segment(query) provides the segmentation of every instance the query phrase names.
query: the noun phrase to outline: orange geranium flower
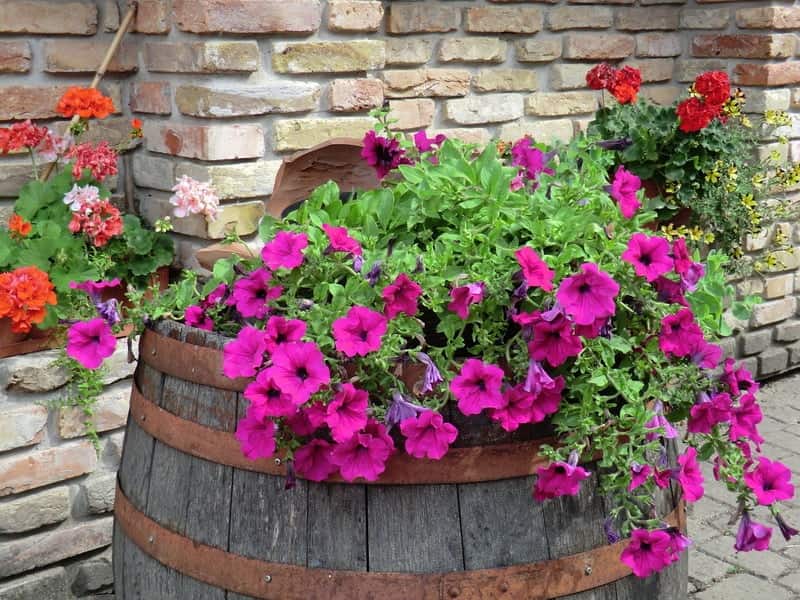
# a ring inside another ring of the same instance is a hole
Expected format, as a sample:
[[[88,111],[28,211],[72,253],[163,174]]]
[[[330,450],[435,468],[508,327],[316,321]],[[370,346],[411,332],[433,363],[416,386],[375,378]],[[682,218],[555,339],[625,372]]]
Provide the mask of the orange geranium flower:
[[[10,217],[8,224],[9,231],[18,235],[21,237],[25,237],[30,234],[32,228],[32,224],[16,213]]]
[[[72,117],[77,115],[85,119],[93,118],[104,119],[114,112],[115,108],[113,102],[110,98],[105,96],[99,91],[93,88],[83,88],[74,86],[69,88],[60,99],[56,108],[57,112],[65,117]]]
[[[29,332],[33,324],[40,323],[45,319],[48,304],[55,305],[57,300],[53,285],[47,273],[33,266],[16,268],[13,272],[0,273],[0,318],[7,317],[11,319],[11,330],[16,333],[25,333]]]

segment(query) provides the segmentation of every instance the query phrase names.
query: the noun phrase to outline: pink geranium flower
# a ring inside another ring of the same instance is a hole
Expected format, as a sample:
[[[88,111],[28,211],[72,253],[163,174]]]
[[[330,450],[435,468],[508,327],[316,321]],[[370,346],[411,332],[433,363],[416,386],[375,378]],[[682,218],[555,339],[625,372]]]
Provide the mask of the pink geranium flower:
[[[516,251],[515,255],[522,270],[523,276],[527,285],[531,287],[538,287],[546,291],[552,291],[553,287],[553,279],[555,274],[533,249],[527,246],[524,246]]]
[[[209,331],[213,331],[214,324],[213,320],[207,315],[203,307],[196,305],[191,305],[186,308],[184,315],[184,320],[186,324],[192,327]]]
[[[294,466],[296,471],[299,476],[307,480],[320,482],[325,480],[331,475],[337,471],[337,467],[331,462],[332,446],[329,442],[321,439],[314,439],[305,445],[297,449],[294,454]]]
[[[406,419],[400,423],[400,429],[405,438],[405,447],[408,454],[417,458],[426,458],[434,460],[439,460],[446,454],[450,446],[455,440],[458,434],[456,427],[449,423],[444,422],[441,413],[431,410],[426,410],[412,418]]]
[[[557,461],[544,468],[540,467],[537,471],[538,477],[535,484],[533,494],[534,499],[540,502],[549,499],[567,495],[577,495],[580,489],[581,482],[589,477],[591,473],[580,467],[567,462]]]
[[[359,243],[349,235],[347,229],[343,227],[338,227],[323,223],[322,228],[326,234],[329,240],[329,245],[326,252],[343,252],[355,256],[362,256],[362,249]]]
[[[763,551],[769,548],[772,530],[768,527],[751,519],[748,511],[744,511],[736,537],[734,548],[738,551]]]
[[[675,314],[666,316],[662,320],[662,325],[659,337],[659,348],[667,355],[682,357],[689,355],[697,342],[703,339],[703,332],[694,320],[694,316],[691,310],[687,308],[683,308]]]
[[[281,286],[269,286],[272,276],[271,272],[264,268],[260,268],[253,271],[246,276],[239,279],[234,283],[231,296],[228,300],[228,305],[233,305],[242,317],[249,318],[263,319],[269,312],[269,302],[280,297],[283,291]]]
[[[753,491],[756,496],[758,504],[769,506],[775,502],[782,500],[788,500],[794,497],[794,485],[790,482],[791,472],[782,462],[773,461],[761,455],[758,459],[758,465],[754,470],[744,472],[744,481]]]
[[[674,263],[674,269],[676,274],[683,275],[688,273],[693,263],[688,251],[685,240],[684,238],[676,238],[672,243],[672,255]]]
[[[630,542],[620,555],[620,560],[630,568],[637,577],[644,578],[661,570],[672,562],[672,540],[670,535],[662,530],[649,531],[645,529],[634,529],[632,533]]]
[[[388,319],[392,319],[400,313],[404,313],[410,316],[416,315],[418,308],[417,301],[422,293],[422,289],[420,285],[411,279],[404,273],[400,273],[395,279],[393,283],[385,287],[382,291],[382,297],[384,301],[384,313]]]
[[[595,263],[584,263],[581,267],[582,273],[568,277],[562,281],[556,294],[556,299],[565,312],[579,325],[591,325],[598,319],[603,319],[613,316],[616,310],[615,299],[619,292],[619,285],[607,274],[599,270]]]
[[[260,417],[288,417],[296,413],[297,409],[291,397],[283,392],[274,381],[271,367],[262,370],[257,374],[256,379],[245,388],[243,395],[250,403],[251,410]]]
[[[580,354],[583,344],[580,338],[573,332],[572,325],[564,316],[559,316],[551,321],[539,320],[533,327],[533,338],[528,346],[530,357],[538,361],[547,361],[551,366],[556,367],[562,364],[569,358]]]
[[[741,438],[746,438],[758,444],[763,443],[763,438],[758,434],[757,425],[763,420],[763,415],[754,395],[748,392],[739,397],[738,405],[732,408],[730,414],[730,424],[729,437],[733,442]]]
[[[332,330],[336,349],[349,357],[358,356],[364,356],[371,352],[379,350],[382,344],[382,338],[387,329],[387,319],[382,314],[363,306],[353,306],[348,311],[346,315],[335,320],[332,325]]]
[[[632,218],[641,206],[637,196],[637,192],[641,187],[641,181],[639,177],[626,170],[624,166],[620,165],[616,171],[609,192],[611,196],[619,205],[621,214],[628,219]]]
[[[732,401],[730,395],[726,393],[719,393],[710,398],[707,394],[701,395],[701,399],[691,408],[687,426],[688,433],[702,433],[706,434],[710,433],[715,425],[729,420],[731,415],[731,407]]]
[[[264,332],[254,326],[245,326],[238,333],[236,339],[226,344],[223,348],[223,372],[228,378],[245,377],[250,377],[256,374],[257,369],[262,365],[267,347]]]
[[[117,341],[107,321],[99,316],[90,320],[76,323],[69,328],[67,335],[66,353],[87,369],[96,369],[102,364],[103,360],[114,353]]]
[[[306,333],[306,323],[298,319],[289,319],[279,316],[273,316],[268,319],[264,332],[268,352],[271,353],[280,345],[301,340]]]
[[[485,363],[478,359],[470,358],[465,361],[458,375],[451,380],[450,390],[458,402],[458,408],[465,415],[479,414],[485,408],[500,408],[503,404],[501,389],[503,372],[501,368],[493,364]]]
[[[696,459],[697,453],[696,448],[688,447],[684,454],[678,457],[679,469],[677,478],[683,490],[686,501],[691,503],[700,499],[704,494],[704,487],[703,489],[704,478]]]
[[[620,258],[633,266],[636,274],[651,282],[673,269],[674,261],[669,255],[670,250],[669,243],[664,239],[658,236],[648,236],[642,233],[636,233],[631,237],[626,250]]]
[[[631,481],[628,486],[628,491],[632,491],[645,483],[652,473],[654,469],[649,465],[641,465],[635,462],[631,467]]]
[[[393,440],[388,435],[383,425],[375,421],[370,421],[363,431],[357,433],[348,440],[335,446],[331,455],[331,462],[339,467],[342,477],[347,481],[352,481],[358,478],[363,478],[369,481],[375,481],[385,469],[386,463],[394,450]]]
[[[355,388],[351,383],[344,383],[327,406],[326,413],[326,422],[330,429],[333,439],[337,442],[343,442],[349,439],[357,432],[365,427],[367,423],[368,392]]]
[[[471,283],[465,286],[457,287],[450,290],[451,301],[447,306],[448,310],[455,312],[463,321],[469,317],[469,306],[481,302],[485,295],[485,285],[482,281],[475,283]]]
[[[261,254],[262,259],[268,268],[274,271],[280,268],[293,269],[300,266],[303,262],[304,258],[303,251],[308,245],[308,236],[304,233],[296,233],[285,231],[281,231],[276,234],[274,238],[263,247]]]
[[[255,460],[259,458],[270,458],[276,450],[275,433],[275,424],[270,418],[259,415],[249,408],[246,416],[238,422],[235,437],[239,442],[243,455],[250,460]]]
[[[291,397],[295,405],[299,406],[307,402],[311,395],[315,393],[330,382],[330,372],[324,361],[324,356],[315,343],[311,342],[293,342],[279,345],[272,354],[273,367],[271,373],[276,385],[286,394]]]

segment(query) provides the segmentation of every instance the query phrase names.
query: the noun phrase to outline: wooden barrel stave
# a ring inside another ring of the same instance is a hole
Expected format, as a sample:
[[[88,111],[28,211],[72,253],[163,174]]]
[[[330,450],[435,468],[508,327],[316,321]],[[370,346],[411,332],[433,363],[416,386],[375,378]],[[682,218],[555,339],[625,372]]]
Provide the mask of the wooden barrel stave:
[[[454,485],[373,486],[311,483],[298,479],[294,490],[284,490],[284,478],[224,466],[185,454],[153,439],[134,422],[130,422],[120,472],[120,487],[134,506],[159,523],[194,540],[246,557],[316,568],[423,573],[469,570],[533,563],[590,550],[606,544],[601,526],[606,513],[602,497],[596,493],[596,474],[584,482],[580,495],[536,504],[529,496],[534,477]],[[243,595],[217,588],[163,566],[134,545],[117,526],[115,530],[115,563],[116,590],[120,599],[246,599]],[[238,416],[244,413],[246,401],[237,394],[183,381],[140,363],[135,377],[143,395],[177,416],[232,433]],[[644,598],[676,600],[685,596],[686,558],[680,563],[645,581],[629,577],[586,592],[562,597],[574,600],[639,600]],[[175,325],[159,332],[188,342],[220,347],[223,339]],[[673,509],[675,497],[669,492],[661,500],[663,515]],[[487,590],[485,598],[498,598],[497,590]],[[308,599],[327,597],[308,590]]]

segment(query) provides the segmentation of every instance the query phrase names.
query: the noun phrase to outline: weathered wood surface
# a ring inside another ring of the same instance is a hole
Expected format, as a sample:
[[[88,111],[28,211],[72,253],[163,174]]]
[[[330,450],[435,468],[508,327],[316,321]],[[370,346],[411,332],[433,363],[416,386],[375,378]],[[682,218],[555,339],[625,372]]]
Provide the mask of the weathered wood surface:
[[[315,568],[420,573],[471,570],[535,563],[587,551],[607,544],[602,525],[608,512],[603,498],[597,491],[597,474],[584,482],[579,495],[536,503],[530,495],[535,477],[456,485],[378,486],[313,483],[298,479],[294,488],[286,491],[284,478],[241,470],[186,455],[150,438],[137,424],[129,421],[119,478],[121,488],[134,506],[164,526],[197,541],[248,557]],[[114,528],[115,584],[118,600],[244,600],[248,597],[205,584],[161,565],[127,539],[119,527]],[[144,396],[178,416],[229,432],[246,410],[246,401],[236,394],[180,380],[140,363],[135,378]],[[566,598],[573,600],[680,600],[686,597],[687,562],[685,558],[660,574],[641,581],[631,577]],[[459,445],[478,445],[535,439],[550,433],[545,427],[528,427],[511,434],[487,425],[485,418],[467,418],[454,411],[451,417],[462,433]],[[159,324],[159,333],[189,342],[221,347],[224,340],[216,335],[171,324]],[[669,489],[659,498],[659,511],[664,515],[675,507],[675,490]],[[308,599],[322,598],[309,589]]]

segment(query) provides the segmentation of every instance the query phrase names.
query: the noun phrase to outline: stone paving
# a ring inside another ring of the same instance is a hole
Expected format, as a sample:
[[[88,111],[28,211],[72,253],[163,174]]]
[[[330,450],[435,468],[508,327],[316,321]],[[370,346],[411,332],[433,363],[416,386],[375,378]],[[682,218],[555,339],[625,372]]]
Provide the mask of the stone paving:
[[[697,503],[689,507],[689,535],[694,540],[689,559],[689,600],[751,600],[758,598],[773,600],[800,600],[800,540],[797,536],[787,543],[774,526],[770,551],[735,553],[733,546],[738,523],[727,524],[734,510],[734,496],[711,477],[711,467],[704,465],[706,476],[705,496]],[[779,459],[790,467],[794,474],[792,480],[799,489],[793,501],[784,503],[782,512],[788,523],[800,529],[800,373],[765,383],[758,395],[764,416],[759,430],[766,441],[762,448],[764,454],[773,459]],[[755,519],[770,525],[774,524],[768,510],[757,509]]]

